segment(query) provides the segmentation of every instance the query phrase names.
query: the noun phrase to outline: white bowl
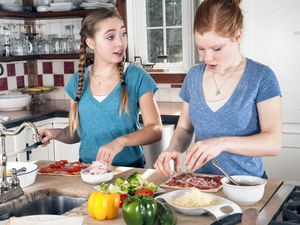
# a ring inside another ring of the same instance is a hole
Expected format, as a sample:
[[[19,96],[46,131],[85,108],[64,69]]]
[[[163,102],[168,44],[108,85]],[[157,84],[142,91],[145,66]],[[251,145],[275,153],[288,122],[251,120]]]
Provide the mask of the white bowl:
[[[35,183],[37,175],[38,167],[36,164],[27,162],[8,162],[7,165],[7,170],[11,170],[13,168],[17,169],[17,170],[23,167],[26,167],[26,171],[24,172],[18,173],[17,176],[18,177],[20,181],[20,185],[22,188],[27,187]],[[7,177],[9,181],[11,180],[11,176],[9,176]]]
[[[240,205],[252,205],[256,203],[260,200],[261,200],[264,194],[265,184],[266,184],[266,180],[259,177],[251,176],[241,175],[239,176],[232,176],[232,178],[236,181],[241,184],[240,186],[232,185],[234,184],[229,184],[229,181],[227,177],[221,178],[221,182],[223,186],[223,191],[226,196],[231,200],[235,202]]]
[[[0,111],[11,111],[20,110],[27,106],[29,104],[30,104],[31,99],[31,95],[27,94],[3,94],[5,95],[0,95]]]
[[[184,207],[180,207],[173,204],[173,200],[178,197],[181,196],[187,192],[191,191],[192,190],[184,189],[186,190],[177,190],[169,192],[165,194],[160,195],[155,198],[161,198],[165,199],[167,203],[171,206],[177,211],[183,214],[193,216],[202,215],[209,212],[214,215],[218,220],[226,215],[220,209],[225,206],[230,206],[232,209],[232,214],[235,213],[241,213],[242,211],[240,207],[235,203],[229,200],[216,195],[211,194],[207,193],[202,194],[210,198],[215,199],[215,204],[213,204],[209,206],[198,207],[192,208]]]
[[[113,179],[113,172],[110,172],[98,175],[94,175],[87,172],[81,172],[81,177],[82,181],[83,181],[90,184],[98,184],[102,183],[107,182]]]

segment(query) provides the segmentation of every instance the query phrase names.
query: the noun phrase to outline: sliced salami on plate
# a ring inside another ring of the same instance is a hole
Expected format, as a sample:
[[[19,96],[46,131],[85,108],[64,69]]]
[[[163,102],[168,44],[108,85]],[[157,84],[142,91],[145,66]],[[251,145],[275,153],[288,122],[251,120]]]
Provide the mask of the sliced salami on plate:
[[[167,188],[184,189],[196,188],[202,191],[207,192],[216,192],[223,187],[221,182],[222,176],[198,174],[190,173],[178,173],[170,178],[162,184],[159,186]]]

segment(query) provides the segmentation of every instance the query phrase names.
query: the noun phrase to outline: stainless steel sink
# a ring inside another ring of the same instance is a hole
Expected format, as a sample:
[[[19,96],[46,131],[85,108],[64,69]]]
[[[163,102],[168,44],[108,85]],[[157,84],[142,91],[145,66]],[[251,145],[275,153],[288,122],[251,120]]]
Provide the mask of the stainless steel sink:
[[[57,195],[48,195],[46,196],[21,206],[7,213],[0,216],[0,221],[8,219],[13,216],[19,217],[22,216],[34,215],[47,214],[51,214],[60,215],[66,212],[71,210],[76,207],[81,205],[87,201],[87,199],[67,196]]]

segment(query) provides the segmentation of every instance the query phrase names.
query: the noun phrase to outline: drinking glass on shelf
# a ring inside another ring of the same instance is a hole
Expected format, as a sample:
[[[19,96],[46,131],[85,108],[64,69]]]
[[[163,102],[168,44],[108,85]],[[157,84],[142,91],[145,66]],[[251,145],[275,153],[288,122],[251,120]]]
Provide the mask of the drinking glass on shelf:
[[[11,55],[19,56],[24,55],[23,43],[21,39],[13,39],[11,42]]]
[[[41,54],[50,54],[50,47],[51,49],[50,42],[47,40],[41,40],[43,39],[39,40],[37,44],[38,48],[38,53]]]

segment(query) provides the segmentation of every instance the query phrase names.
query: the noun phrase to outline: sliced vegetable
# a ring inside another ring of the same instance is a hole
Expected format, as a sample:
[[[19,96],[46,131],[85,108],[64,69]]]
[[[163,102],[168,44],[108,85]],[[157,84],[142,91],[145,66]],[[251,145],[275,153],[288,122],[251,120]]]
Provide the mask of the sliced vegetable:
[[[127,194],[120,194],[120,202],[119,207],[122,208],[124,201],[128,196],[129,198],[129,195]]]
[[[135,195],[141,194],[142,195],[149,195],[150,197],[154,197],[154,192],[150,189],[145,188],[143,189],[137,190],[135,193]]]
[[[127,180],[123,178],[116,178],[114,182],[114,183],[107,185],[109,184],[100,184],[99,189],[103,192],[115,193],[124,194],[134,195],[137,190],[143,189],[145,188],[150,189],[154,192],[156,192],[158,188],[158,186],[152,183],[146,183],[146,181],[142,179],[141,174],[137,172],[135,172],[129,176]]]
[[[119,194],[114,193],[110,194],[99,192],[92,192],[89,197],[88,200],[87,207],[89,216],[98,220],[113,219],[118,215],[118,211],[120,202],[120,198]]]

